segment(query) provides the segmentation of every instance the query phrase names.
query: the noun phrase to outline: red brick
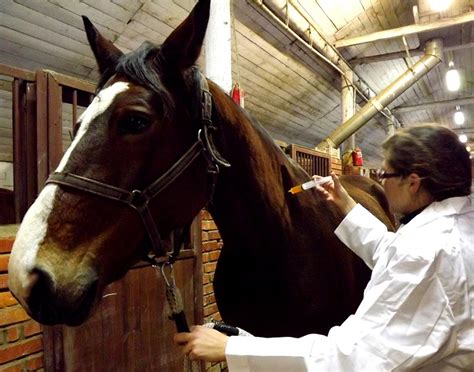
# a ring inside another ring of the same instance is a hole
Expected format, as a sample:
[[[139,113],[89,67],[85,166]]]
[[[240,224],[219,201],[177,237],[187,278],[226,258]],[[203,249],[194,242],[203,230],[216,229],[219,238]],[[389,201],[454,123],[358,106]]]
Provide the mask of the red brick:
[[[8,268],[8,263],[10,255],[8,254],[0,254],[0,272],[6,272]]]
[[[215,272],[216,267],[217,263],[215,262],[209,262],[211,263],[207,263],[203,264],[203,268],[205,273]]]
[[[23,329],[23,333],[25,337],[30,337],[30,336],[38,334],[42,332],[42,330],[40,324],[33,320],[24,323]]]
[[[203,274],[203,285],[206,284],[210,283],[210,275],[208,274]]]
[[[201,220],[208,220],[212,219],[212,217],[208,211],[203,209],[201,212]]]
[[[212,230],[214,231],[210,231],[208,232],[209,238],[209,240],[217,240],[221,239],[221,238],[220,234],[218,230]]]
[[[213,288],[212,284],[206,284],[208,285],[204,285],[203,290],[203,294],[206,295],[214,292],[213,289]]]
[[[218,249],[219,248],[218,243],[217,241],[208,241],[206,242],[202,242],[202,250],[203,252],[207,252]]]
[[[217,228],[216,224],[215,223],[213,220],[206,220],[208,221],[203,221],[201,222],[203,231],[204,230],[216,230]]]
[[[44,363],[43,362],[43,353],[39,353],[35,355],[28,357],[28,359],[26,361],[26,370],[29,371],[34,371],[39,369],[43,367]]]
[[[43,346],[42,345],[42,337],[36,337],[34,338],[28,339],[22,342],[17,343],[13,344],[9,344],[7,348],[1,350],[0,357],[0,364],[2,364],[24,356],[36,353],[42,350]]]
[[[212,261],[217,261],[220,255],[220,251],[211,251],[213,252],[209,252],[209,259],[212,263]]]
[[[13,306],[1,309],[0,310],[0,326],[1,326],[18,323],[26,320],[31,319],[30,318],[23,308],[19,305],[15,306]]]
[[[208,233],[209,232],[202,231],[201,234],[201,241],[207,241],[209,240]]]
[[[11,252],[14,240],[14,237],[10,237],[6,238],[2,237],[1,239],[0,237],[0,253],[7,253]]]
[[[23,360],[19,360],[8,364],[6,365],[0,366],[0,372],[23,372],[24,361]]]
[[[11,343],[18,340],[20,337],[20,332],[18,327],[9,327],[11,328],[7,328],[7,340],[10,344]]]
[[[4,289],[8,289],[8,275],[6,274],[0,274],[0,291]]]
[[[12,292],[7,291],[5,292],[0,292],[0,309],[5,307],[14,305],[18,303],[11,293]]]
[[[205,316],[209,316],[209,315],[217,312],[218,311],[217,306],[215,303],[204,307],[203,314]]]
[[[202,256],[202,263],[206,263],[209,262],[209,253],[203,253]]]
[[[212,294],[211,294],[207,296],[204,296],[203,302],[203,306],[206,306],[210,304],[215,303],[215,296]]]

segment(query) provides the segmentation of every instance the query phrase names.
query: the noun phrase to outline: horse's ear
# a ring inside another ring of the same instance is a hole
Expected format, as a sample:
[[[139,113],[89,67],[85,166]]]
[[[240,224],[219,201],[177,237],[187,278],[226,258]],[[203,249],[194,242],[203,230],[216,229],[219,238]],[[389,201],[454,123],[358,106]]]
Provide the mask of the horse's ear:
[[[189,15],[168,37],[163,44],[161,48],[161,55],[169,66],[174,66],[182,71],[192,66],[196,61],[200,54],[208,23],[210,11],[210,4],[211,0],[199,0]]]
[[[88,40],[97,62],[99,68],[99,72],[103,74],[107,68],[116,64],[118,60],[123,54],[111,41],[104,38],[86,16],[82,16],[83,21]]]

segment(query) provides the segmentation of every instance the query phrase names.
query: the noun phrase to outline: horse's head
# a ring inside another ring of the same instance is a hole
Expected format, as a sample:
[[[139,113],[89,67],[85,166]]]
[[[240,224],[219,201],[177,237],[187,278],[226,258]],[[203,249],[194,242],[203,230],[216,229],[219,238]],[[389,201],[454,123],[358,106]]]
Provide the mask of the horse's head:
[[[194,64],[199,56],[207,25],[210,0],[201,0],[187,18],[159,47],[146,43],[136,51],[125,55],[109,41],[102,37],[88,19],[84,18],[87,36],[102,75],[97,95],[75,125],[75,137],[55,172],[25,216],[18,233],[9,262],[9,288],[34,319],[46,324],[63,323],[76,326],[85,320],[107,284],[123,276],[133,263],[146,253],[142,242],[153,239],[144,231],[147,210],[141,215],[123,201],[129,201],[142,211],[145,203],[139,203],[150,196],[149,209],[160,235],[165,236],[173,229],[187,224],[205,203],[210,185],[206,173],[209,162],[198,145],[190,165],[170,175],[163,186],[146,189],[164,174],[190,149],[198,144],[198,132],[203,121],[195,116],[202,109],[196,102],[196,79],[192,78]],[[148,196],[138,196],[128,192],[135,190],[149,190]]]

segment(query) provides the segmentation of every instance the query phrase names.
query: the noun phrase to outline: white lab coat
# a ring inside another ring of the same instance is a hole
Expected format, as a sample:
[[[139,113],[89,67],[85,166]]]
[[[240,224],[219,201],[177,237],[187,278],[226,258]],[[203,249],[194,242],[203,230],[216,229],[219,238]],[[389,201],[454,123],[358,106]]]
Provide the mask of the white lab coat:
[[[327,336],[313,334],[300,338],[284,338],[230,337],[225,351],[230,372],[257,371],[331,371],[403,371],[419,369],[430,371],[474,370],[474,202],[472,196],[456,197],[433,203],[395,233],[389,232],[381,222],[360,205],[356,206],[339,225],[335,232],[338,237],[366,262],[373,272],[364,294],[364,298],[355,314],[350,316],[343,324],[332,328]]]

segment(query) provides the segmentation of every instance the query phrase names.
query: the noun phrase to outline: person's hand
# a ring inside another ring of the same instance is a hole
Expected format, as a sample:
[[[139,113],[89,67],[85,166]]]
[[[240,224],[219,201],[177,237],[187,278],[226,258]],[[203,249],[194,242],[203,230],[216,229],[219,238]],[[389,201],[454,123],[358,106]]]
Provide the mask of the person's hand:
[[[337,175],[332,171],[331,173],[332,182],[327,182],[323,184],[316,186],[316,189],[321,196],[327,200],[334,203],[341,211],[345,216],[355,207],[356,203],[341,184],[339,179]],[[318,180],[322,178],[319,176],[313,176],[313,179]]]
[[[178,345],[182,347],[182,352],[189,357],[190,360],[202,360],[210,362],[218,362],[225,361],[225,350],[229,336],[226,335],[213,329],[201,326],[192,326],[189,333],[179,333],[174,335],[174,342]]]

